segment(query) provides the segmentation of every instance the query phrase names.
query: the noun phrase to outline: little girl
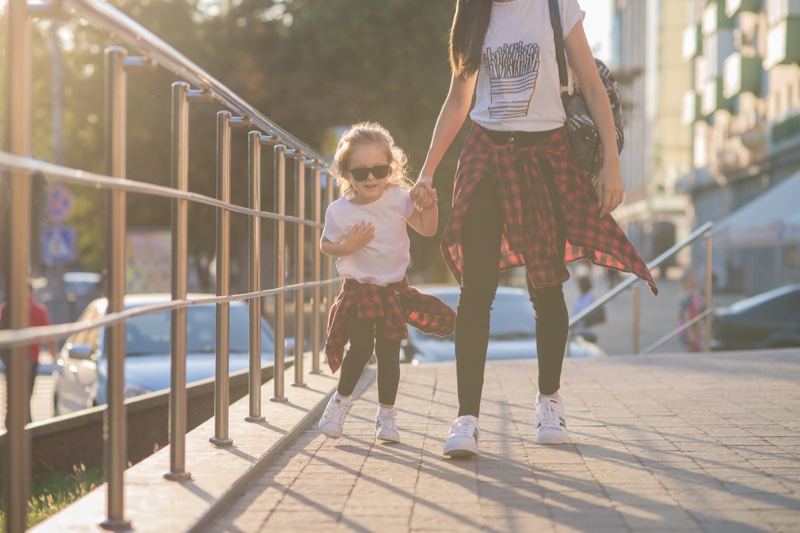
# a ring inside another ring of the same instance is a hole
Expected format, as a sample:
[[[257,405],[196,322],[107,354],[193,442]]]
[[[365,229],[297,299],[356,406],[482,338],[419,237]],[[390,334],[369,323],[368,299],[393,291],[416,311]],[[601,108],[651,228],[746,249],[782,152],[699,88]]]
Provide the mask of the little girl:
[[[408,286],[406,271],[410,261],[409,240],[406,223],[425,237],[435,236],[438,223],[438,210],[435,202],[427,202],[424,208],[417,208],[407,192],[411,185],[405,174],[406,156],[386,129],[375,123],[361,123],[353,126],[341,136],[330,172],[340,185],[341,197],[328,207],[320,247],[323,253],[337,258],[337,269],[345,278],[342,290],[331,307],[325,349],[330,367],[334,373],[341,367],[339,384],[320,421],[319,428],[328,438],[340,438],[355,386],[374,351],[378,364],[378,386],[379,406],[376,424],[376,438],[390,442],[399,442],[394,405],[399,382],[400,367],[399,356],[401,339],[408,337],[406,322],[425,332],[445,336],[454,331],[455,312],[440,300]],[[344,347],[349,339],[350,345],[344,357]]]

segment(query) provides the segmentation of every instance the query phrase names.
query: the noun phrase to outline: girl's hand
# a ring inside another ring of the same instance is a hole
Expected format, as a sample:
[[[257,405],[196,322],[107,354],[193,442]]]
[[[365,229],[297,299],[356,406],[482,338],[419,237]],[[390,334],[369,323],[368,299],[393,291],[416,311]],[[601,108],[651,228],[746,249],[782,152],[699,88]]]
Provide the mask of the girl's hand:
[[[438,202],[438,197],[436,191],[432,186],[433,176],[421,176],[409,193],[412,201],[423,209],[429,208],[430,207]]]
[[[349,234],[343,239],[341,243],[345,248],[348,255],[358,250],[366,245],[374,239],[374,225],[370,222],[363,221],[355,225],[354,225]]]
[[[604,158],[604,163],[599,173],[596,186],[599,200],[600,216],[601,218],[610,213],[624,201],[624,189],[622,181],[620,157],[615,153],[610,156],[606,155]]]

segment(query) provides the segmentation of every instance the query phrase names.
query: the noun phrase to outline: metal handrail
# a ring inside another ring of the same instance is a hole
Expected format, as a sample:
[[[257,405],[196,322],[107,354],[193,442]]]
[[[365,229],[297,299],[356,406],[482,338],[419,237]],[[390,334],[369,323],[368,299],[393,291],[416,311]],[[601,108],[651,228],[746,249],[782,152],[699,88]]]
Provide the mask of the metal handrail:
[[[615,298],[623,291],[635,283],[639,281],[638,278],[631,276],[620,283],[577,314],[570,318],[569,327],[571,328],[593,311]],[[699,227],[683,240],[676,244],[647,264],[647,268],[651,270],[659,266],[666,260],[670,258],[686,246],[704,236],[712,230],[713,226],[713,222],[707,222]]]
[[[178,309],[204,304],[228,303],[236,301],[244,301],[291,292],[303,289],[312,289],[316,287],[325,287],[338,284],[339,278],[312,282],[307,282],[254,292],[223,296],[210,296],[199,298],[190,298],[178,300],[171,300],[167,303],[144,305],[122,311],[106,314],[101,318],[73,323],[31,327],[12,330],[0,330],[0,348],[8,348],[26,345],[35,342],[61,339],[82,331],[122,323],[132,318],[153,313]]]
[[[251,209],[235,204],[223,201],[197,193],[186,191],[182,191],[169,187],[108,176],[87,171],[78,170],[38,160],[14,155],[0,150],[0,170],[16,170],[40,173],[45,176],[57,178],[67,182],[93,186],[98,189],[119,190],[136,193],[147,194],[164,198],[181,199],[224,209],[236,213],[257,217],[296,223],[312,227],[322,228],[325,224],[292,216]]]
[[[655,342],[643,350],[642,349],[642,354],[647,354],[652,352],[695,324],[709,315],[714,312],[717,308],[709,308],[678,327]]]
[[[280,139],[290,148],[303,153],[321,163],[326,163],[327,159],[274,123],[245,100],[213,77],[167,43],[151,32],[108,3],[97,0],[65,0],[65,4],[76,11],[78,15],[113,33],[117,39],[138,50],[150,60],[172,72],[181,79],[191,83],[203,91],[209,92],[211,96],[233,112],[238,113],[249,118],[253,126]]]
[[[318,235],[322,205],[316,201],[313,217],[286,216],[282,197],[276,213],[263,212],[257,201],[261,188],[260,147],[275,147],[275,180],[285,194],[285,158],[295,159],[296,179],[305,180],[304,170],[309,168],[317,189],[328,160],[269,120],[266,116],[148,30],[118,10],[99,0],[54,0],[48,4],[30,4],[25,0],[9,1],[9,46],[8,77],[10,81],[9,152],[0,152],[0,169],[9,173],[10,215],[15,225],[9,241],[9,330],[0,332],[0,347],[7,347],[11,356],[8,367],[10,407],[6,425],[8,430],[7,525],[9,533],[24,531],[29,478],[30,451],[24,429],[27,343],[62,338],[77,332],[100,327],[108,327],[109,357],[108,362],[106,426],[107,512],[101,526],[108,529],[131,528],[130,522],[124,518],[124,481],[127,441],[123,392],[124,382],[124,322],[136,316],[169,310],[172,314],[170,396],[170,471],[163,474],[168,480],[186,480],[192,476],[186,469],[186,309],[206,302],[217,304],[217,325],[215,397],[215,434],[208,439],[217,446],[228,446],[228,402],[227,343],[228,303],[239,300],[251,301],[250,336],[260,327],[260,320],[251,320],[261,297],[275,295],[276,318],[283,321],[283,293],[297,291],[296,305],[305,308],[304,288],[315,289],[312,312],[316,321],[320,314],[319,288],[326,287],[328,307],[337,279],[333,279],[332,260],[327,260],[329,279],[321,280],[321,269],[315,269],[315,281],[286,286],[282,276],[276,280],[277,289],[261,290],[258,274],[261,268],[259,221],[273,218],[282,244],[285,222],[311,227]],[[67,8],[145,56],[128,58],[126,49],[116,45],[106,48],[105,119],[105,175],[76,170],[30,158],[31,132],[30,17],[62,16]],[[108,314],[94,321],[34,328],[28,327],[25,280],[28,275],[31,240],[31,175],[37,173],[69,182],[108,190],[107,238]],[[183,80],[172,84],[172,129],[170,187],[126,180],[127,71],[146,64],[163,66]],[[171,299],[168,303],[125,309],[125,214],[128,191],[172,199]],[[229,277],[230,212],[251,217],[250,261],[251,280],[249,293],[229,295],[228,280],[218,280],[216,297],[187,298],[188,224],[189,201],[217,208],[217,236],[218,276]],[[188,191],[189,109],[191,102],[217,101],[226,108],[217,114],[217,199]],[[251,127],[249,148],[251,202],[247,208],[230,203],[230,129],[243,126]],[[282,323],[275,336],[275,400],[283,402],[284,335]],[[260,350],[250,342],[250,369],[258,371]],[[261,382],[250,377],[250,396],[259,402]],[[276,249],[276,273],[284,272],[285,249]],[[326,182],[328,205],[333,201],[333,182]],[[260,420],[260,403],[251,412],[250,420]],[[314,262],[320,264],[320,249],[314,247]],[[303,347],[304,338],[298,339],[297,346]],[[317,337],[312,346],[319,348]],[[319,326],[312,333],[319,336]]]

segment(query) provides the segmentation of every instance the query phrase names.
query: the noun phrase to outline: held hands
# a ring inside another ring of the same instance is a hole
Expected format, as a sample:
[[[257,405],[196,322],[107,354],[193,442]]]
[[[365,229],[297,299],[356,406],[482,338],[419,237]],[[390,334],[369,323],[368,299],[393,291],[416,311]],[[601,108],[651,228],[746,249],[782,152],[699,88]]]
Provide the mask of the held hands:
[[[599,173],[596,186],[599,200],[600,216],[601,218],[610,213],[624,201],[624,189],[622,181],[620,158],[616,153],[612,156],[606,155],[603,165]]]
[[[420,176],[420,177],[414,186],[410,191],[410,196],[413,202],[421,208],[426,209],[436,205],[438,201],[438,197],[436,191],[432,186],[432,176]]]
[[[374,239],[374,225],[370,222],[361,221],[361,222],[353,226],[350,232],[341,242],[341,243],[348,255],[358,250],[366,245]]]

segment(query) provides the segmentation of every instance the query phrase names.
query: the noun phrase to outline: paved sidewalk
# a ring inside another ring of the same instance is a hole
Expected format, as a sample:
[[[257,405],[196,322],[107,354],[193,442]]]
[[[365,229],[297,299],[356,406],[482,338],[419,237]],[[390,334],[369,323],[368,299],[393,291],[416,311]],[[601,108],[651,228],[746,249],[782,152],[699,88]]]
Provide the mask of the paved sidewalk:
[[[480,457],[468,460],[449,460],[440,456],[448,425],[455,414],[456,396],[454,369],[450,364],[403,368],[398,405],[403,442],[395,445],[376,444],[372,430],[377,403],[373,370],[364,374],[363,392],[348,417],[343,438],[329,441],[314,426],[284,451],[266,471],[208,530],[238,532],[273,531],[343,531],[368,532],[443,531],[534,532],[713,531],[725,532],[800,531],[800,351],[610,358],[602,360],[566,360],[562,387],[572,442],[548,447],[535,444],[530,426],[537,373],[534,361],[493,362],[487,366],[481,425]]]

